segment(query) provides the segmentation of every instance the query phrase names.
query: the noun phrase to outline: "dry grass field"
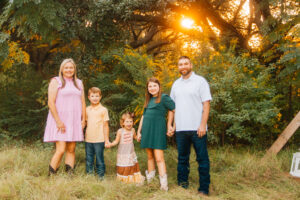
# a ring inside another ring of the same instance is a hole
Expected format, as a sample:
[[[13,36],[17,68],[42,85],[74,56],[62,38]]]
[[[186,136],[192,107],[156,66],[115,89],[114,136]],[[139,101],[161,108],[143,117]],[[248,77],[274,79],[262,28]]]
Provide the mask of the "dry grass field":
[[[176,199],[200,199],[197,193],[198,182],[197,165],[194,152],[192,151],[191,159],[190,188],[184,189],[176,185],[176,177],[177,153],[175,148],[171,147],[165,152],[165,158],[167,162],[167,167],[169,179],[169,192],[164,192],[159,190],[159,182],[158,177],[151,183],[139,187],[118,182],[115,177],[116,148],[105,150],[105,158],[107,170],[105,181],[99,181],[95,176],[85,175],[85,162],[84,145],[80,143],[77,147],[76,152],[77,165],[75,174],[71,176],[65,173],[62,166],[57,175],[52,177],[47,177],[49,160],[53,152],[53,145],[37,144],[33,145],[3,145],[0,148],[0,199],[47,199],[52,200],[59,199],[63,200],[84,199],[105,199],[109,200],[122,199],[150,199],[154,200],[163,199],[175,200]],[[300,181],[289,176],[288,174],[290,167],[293,151],[289,149],[283,150],[278,156],[262,160],[264,152],[248,149],[229,147],[221,148],[210,148],[209,151],[211,163],[211,191],[210,196],[204,199],[249,199],[253,200],[266,199],[286,199],[293,200],[300,199]],[[146,153],[136,145],[136,151],[143,175],[146,168]]]

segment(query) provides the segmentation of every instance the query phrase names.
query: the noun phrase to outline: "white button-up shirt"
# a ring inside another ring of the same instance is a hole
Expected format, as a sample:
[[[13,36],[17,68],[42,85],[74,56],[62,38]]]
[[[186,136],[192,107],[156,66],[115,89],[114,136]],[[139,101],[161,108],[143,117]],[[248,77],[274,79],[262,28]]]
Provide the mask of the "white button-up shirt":
[[[174,101],[176,106],[175,115],[176,131],[196,131],[199,127],[201,122],[203,109],[203,102],[208,101],[212,99],[208,82],[202,76],[196,75],[193,71],[191,75],[188,79],[183,79],[182,77],[178,79],[173,83],[171,91],[170,96]]]

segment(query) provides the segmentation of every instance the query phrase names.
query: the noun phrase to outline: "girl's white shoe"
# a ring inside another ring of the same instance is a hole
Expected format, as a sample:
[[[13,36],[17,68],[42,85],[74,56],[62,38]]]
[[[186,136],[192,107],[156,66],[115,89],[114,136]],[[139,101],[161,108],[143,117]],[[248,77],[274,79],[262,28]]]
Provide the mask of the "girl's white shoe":
[[[148,172],[148,170],[145,171],[147,181],[149,184],[154,177],[155,177],[156,170],[155,170]]]
[[[168,191],[168,187],[167,174],[162,175],[164,176],[159,176],[160,182],[161,187],[160,188],[161,190]]]

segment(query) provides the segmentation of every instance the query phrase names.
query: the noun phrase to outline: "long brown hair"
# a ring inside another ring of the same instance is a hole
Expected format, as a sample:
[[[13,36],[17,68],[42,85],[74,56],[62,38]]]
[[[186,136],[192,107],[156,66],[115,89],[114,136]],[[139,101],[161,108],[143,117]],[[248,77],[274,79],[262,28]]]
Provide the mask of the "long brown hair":
[[[160,103],[161,99],[162,92],[161,89],[161,85],[158,79],[154,77],[150,77],[152,78],[149,78],[146,85],[145,100],[144,108],[146,108],[147,107],[150,100],[152,96],[149,92],[148,90],[148,86],[150,82],[157,83],[159,86],[159,90],[158,95],[156,99],[155,103]]]
[[[80,90],[77,83],[77,68],[75,63],[73,59],[69,58],[68,59],[64,59],[61,64],[60,66],[59,75],[59,79],[61,80],[62,84],[62,88],[64,88],[64,87],[66,83],[65,84],[65,79],[63,78],[63,74],[62,72],[64,67],[67,63],[71,63],[74,67],[74,73],[72,78],[73,84],[74,84],[76,88]]]

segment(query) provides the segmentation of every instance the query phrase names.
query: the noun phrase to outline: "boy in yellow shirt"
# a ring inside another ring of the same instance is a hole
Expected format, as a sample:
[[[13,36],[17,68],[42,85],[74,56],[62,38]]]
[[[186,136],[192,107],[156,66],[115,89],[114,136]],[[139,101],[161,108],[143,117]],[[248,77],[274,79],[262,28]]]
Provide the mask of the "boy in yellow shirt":
[[[90,174],[94,174],[94,158],[96,155],[96,172],[101,180],[104,178],[105,170],[104,155],[103,155],[105,147],[109,147],[109,127],[108,122],[109,120],[108,111],[100,102],[102,96],[100,88],[95,87],[91,87],[88,92],[88,98],[91,104],[91,105],[86,108],[87,122],[87,127],[85,135],[85,140],[86,162],[86,173]]]

